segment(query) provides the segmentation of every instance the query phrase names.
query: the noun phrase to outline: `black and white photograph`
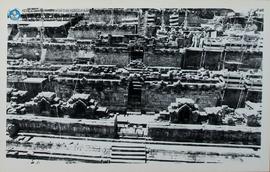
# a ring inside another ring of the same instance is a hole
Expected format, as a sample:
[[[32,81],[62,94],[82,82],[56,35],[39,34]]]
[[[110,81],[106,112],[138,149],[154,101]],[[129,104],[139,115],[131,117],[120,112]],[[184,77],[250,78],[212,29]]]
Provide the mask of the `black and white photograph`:
[[[22,163],[36,166],[47,164],[76,165],[85,164],[165,164],[177,165],[186,164],[207,164],[246,163],[259,162],[262,156],[262,122],[264,117],[262,101],[263,89],[263,78],[264,44],[264,8],[209,8],[155,8],[93,8],[89,6],[82,8],[51,8],[42,7],[17,8],[16,6],[7,12],[7,39],[5,43],[7,47],[6,68],[6,90],[1,90],[6,93],[5,104],[5,123],[5,158],[12,163]]]

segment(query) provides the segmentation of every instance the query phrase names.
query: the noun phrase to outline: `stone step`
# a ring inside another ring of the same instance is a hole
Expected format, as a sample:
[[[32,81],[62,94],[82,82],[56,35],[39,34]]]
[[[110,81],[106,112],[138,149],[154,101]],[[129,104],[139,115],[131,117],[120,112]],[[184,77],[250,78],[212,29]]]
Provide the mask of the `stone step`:
[[[121,151],[112,151],[114,152],[110,154],[113,156],[132,156],[145,157],[145,151],[133,152],[127,151],[129,152],[125,151],[119,150]]]
[[[113,145],[111,149],[111,161],[109,162],[116,163],[145,163],[146,161],[146,148],[145,146],[135,145],[128,146],[126,145]]]
[[[145,160],[135,160],[121,159],[122,160],[116,159],[112,159],[111,158],[110,163],[145,163]]]
[[[122,160],[140,160],[145,161],[146,157],[147,156],[137,156],[129,155],[125,156],[121,155],[111,155],[111,159]]]
[[[124,139],[129,140],[144,140],[144,141],[148,140],[148,141],[153,139],[151,137],[141,136],[136,136],[138,135],[134,136],[126,135],[122,136],[119,134],[121,139],[124,140]]]
[[[133,89],[136,88],[142,88],[142,85],[140,84],[133,84]]]
[[[140,146],[137,145],[135,146],[136,145],[132,146],[118,145],[120,146],[113,145],[112,148],[118,149],[116,148],[121,149],[128,149],[126,148],[131,149],[145,149],[145,146]]]
[[[144,152],[145,154],[145,147],[144,149],[140,149],[128,148],[112,148],[112,153],[117,152],[126,152],[124,153],[133,152]]]

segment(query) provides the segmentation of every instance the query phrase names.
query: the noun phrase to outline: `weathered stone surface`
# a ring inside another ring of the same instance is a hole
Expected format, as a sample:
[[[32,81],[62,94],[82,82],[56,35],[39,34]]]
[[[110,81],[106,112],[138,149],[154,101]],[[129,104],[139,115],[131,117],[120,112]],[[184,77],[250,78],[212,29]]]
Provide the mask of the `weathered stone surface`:
[[[145,111],[152,111],[163,110],[167,109],[167,108],[171,102],[174,102],[176,98],[190,98],[194,100],[199,105],[200,109],[201,110],[206,107],[216,106],[218,100],[220,95],[220,93],[218,90],[214,91],[210,90],[211,91],[202,91],[194,90],[196,91],[188,90],[182,90],[178,92],[166,93],[168,92],[160,92],[148,89],[143,91],[142,101],[144,106]]]
[[[155,140],[183,142],[187,142],[216,143],[224,143],[245,144],[249,144],[260,145],[261,134],[258,129],[252,129],[248,127],[244,130],[242,126],[242,130],[232,127],[228,128],[228,126],[221,126],[217,129],[210,127],[204,128],[203,126],[187,125],[181,125],[177,124],[173,126],[164,126],[160,125],[158,126],[154,126],[148,125],[148,136]]]
[[[13,124],[17,125],[18,129],[21,132],[30,132],[48,134],[53,134],[70,135],[74,136],[95,137],[111,138],[115,137],[115,131],[116,127],[115,122],[114,120],[105,121],[95,120],[83,120],[71,119],[57,118],[37,117],[33,118],[24,116],[23,118],[17,115],[8,115],[7,118],[7,123],[8,125]]]

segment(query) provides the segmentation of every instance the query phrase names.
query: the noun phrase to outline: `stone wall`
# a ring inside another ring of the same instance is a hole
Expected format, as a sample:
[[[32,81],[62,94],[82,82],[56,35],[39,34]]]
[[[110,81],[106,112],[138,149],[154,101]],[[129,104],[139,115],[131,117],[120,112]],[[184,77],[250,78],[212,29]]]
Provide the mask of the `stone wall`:
[[[117,53],[109,52],[111,53],[106,53],[96,52],[95,55],[94,60],[96,64],[101,65],[116,65],[122,67],[126,66],[129,62],[129,54],[126,52]]]
[[[199,69],[200,67],[200,62],[202,54],[202,51],[194,51],[186,50],[186,53],[183,60],[182,67],[184,69]]]
[[[146,52],[144,55],[144,60],[143,58],[144,64],[151,66],[166,66],[177,67],[181,67],[182,59],[183,55],[179,53],[175,53],[171,54],[167,53],[158,53]]]
[[[37,28],[31,28],[25,27],[21,27],[20,29],[19,27],[20,33],[20,34],[22,37],[26,37],[24,36],[29,37],[37,37],[35,36],[40,35],[40,33]]]
[[[204,68],[212,70],[217,70],[219,69],[219,63],[221,63],[224,59],[225,57],[225,61],[236,61],[240,62],[242,53],[241,52],[233,51],[222,52],[204,51],[200,51],[186,50],[186,53],[183,60],[182,67],[182,68],[187,69],[199,69],[200,67],[200,63],[204,61],[202,60],[201,59],[204,52],[205,54],[205,59],[203,64],[202,65]],[[252,52],[254,53],[249,52],[245,52],[243,55],[242,60],[243,65],[239,66],[242,68],[251,68],[256,69],[261,68],[262,60],[262,53],[258,52]],[[221,68],[223,66],[221,65],[220,65]]]
[[[138,16],[138,12],[126,11],[124,9],[92,9],[88,12],[90,12],[90,15],[86,15],[87,17],[87,21],[90,22],[102,22],[109,23],[113,18],[114,23],[121,23],[122,19],[125,18],[134,18]],[[113,12],[111,11],[113,10]],[[113,15],[111,14],[113,13]]]
[[[77,58],[78,51],[74,50],[73,48],[61,46],[49,46],[45,49],[47,49],[45,57],[45,61],[49,62],[68,63],[72,63],[73,60]]]
[[[231,52],[226,52],[225,61],[236,61],[240,62],[241,60],[241,55],[243,62],[242,60],[243,65],[241,65],[241,67],[246,68],[252,68],[256,69],[261,68],[263,55],[261,52],[252,52],[254,53],[249,52],[245,52],[245,53],[234,51],[229,51]]]
[[[149,51],[145,52],[143,61],[146,65],[153,66],[166,66],[181,67],[184,69],[200,69],[200,63],[204,61],[201,59],[204,52],[205,56],[204,64],[201,66],[210,70],[217,70],[223,65],[219,64],[224,60],[224,55],[226,61],[240,61],[241,57],[241,52],[220,52],[200,51],[186,50],[186,54],[176,53],[160,53],[156,51]],[[47,49],[45,57],[45,61],[63,63],[70,63],[79,56],[79,49],[75,46],[44,46],[45,49]],[[129,62],[129,53],[125,50],[120,50],[115,52],[108,50],[108,52],[95,51],[94,54],[95,54],[94,59],[96,64],[113,65],[117,65],[121,67],[126,66]],[[39,44],[34,45],[30,44],[16,44],[10,45],[9,43],[9,47],[12,47],[14,52],[17,53],[23,54],[23,58],[32,59],[40,59],[41,51]],[[256,69],[261,68],[262,60],[262,53],[256,52],[245,52],[243,56],[243,65],[239,66],[242,68],[251,68]],[[85,33],[87,35],[89,34]]]
[[[182,59],[183,54],[177,53],[172,54],[160,53],[146,52],[144,55],[143,60],[144,64],[151,66],[164,66],[181,67]],[[115,65],[123,67],[127,65],[129,62],[129,53],[127,52],[123,52],[119,53],[111,52],[106,53],[100,52],[95,52],[95,58],[94,56],[95,62],[96,64],[109,65]]]
[[[241,89],[235,88],[236,89],[230,88],[228,88],[223,91],[225,91],[224,98],[222,102],[223,105],[227,105],[232,108],[236,108],[238,104],[238,108],[244,107],[245,105],[245,101],[257,102],[261,102],[262,98],[262,92],[260,91],[254,91],[243,89],[242,92],[242,98],[239,99],[241,93]],[[239,100],[239,104],[238,102]]]
[[[213,70],[218,70],[219,66],[219,63],[222,58],[224,53],[220,52],[206,51],[195,51],[187,50],[185,56],[185,57],[182,68],[183,67],[185,69],[199,69],[200,67],[200,65],[206,69]],[[206,57],[204,61],[202,57]]]
[[[246,68],[250,68],[255,69],[262,68],[262,65],[263,53],[255,52],[253,53],[245,53],[244,56],[243,61],[243,65],[241,65],[241,67]]]
[[[8,48],[12,48],[13,52],[15,53],[22,54],[22,57],[20,58],[25,58],[29,60],[36,60],[40,59],[41,51],[41,49],[39,45],[23,44],[10,44],[9,43]]]
[[[170,93],[163,91],[164,92],[149,89],[145,89],[142,93],[142,100],[143,108],[147,111],[155,111],[166,110],[170,103],[175,102],[176,98],[190,98],[194,100],[199,106],[199,110],[201,110],[206,107],[211,107],[216,106],[220,98],[221,91],[217,90],[211,90],[207,91],[201,90],[181,90],[177,92],[170,92]]]
[[[259,102],[262,102],[262,91],[257,91],[253,90],[255,91],[249,90],[248,90],[245,96],[247,97],[246,100],[246,101],[257,102],[255,103]]]
[[[76,84],[62,82],[58,83],[59,82],[55,82],[54,85],[54,89],[57,94],[57,96],[61,98],[66,101],[73,95],[75,90],[76,92],[90,94],[91,98],[92,98],[98,101],[101,106],[105,106],[106,107],[111,111],[124,111],[126,110],[127,98],[128,90],[126,86],[116,86],[118,85],[112,86],[114,85],[108,86],[102,86],[97,81],[97,84],[84,84],[84,85],[79,82]],[[75,88],[75,84],[76,86],[76,90]]]
[[[96,29],[86,30],[74,30],[70,29],[69,32],[68,37],[74,38],[77,39],[97,39],[98,33],[101,30]],[[135,32],[135,28],[134,26],[134,31],[130,30],[132,31],[127,31],[118,29],[105,31],[102,31],[102,34],[105,35],[109,34],[113,35],[117,35],[134,34]]]
[[[115,120],[108,121],[92,120],[85,120],[69,119],[57,118],[37,117],[33,118],[29,117],[14,115],[7,115],[7,124],[15,124],[18,128],[20,132],[26,132],[47,134],[68,135],[74,136],[93,137],[112,138],[116,136],[115,132],[116,130]]]
[[[223,105],[227,105],[232,108],[236,108],[238,103],[239,97],[240,97],[241,89],[234,89],[231,88],[223,90],[225,91],[224,98],[222,102]],[[239,102],[239,107],[243,107],[244,106],[244,102],[239,101],[241,102]],[[244,92],[245,94],[245,90],[242,90]]]
[[[212,143],[220,143],[235,144],[260,145],[261,135],[260,131],[256,128],[245,127],[241,127],[241,131],[239,128],[231,126],[221,126],[217,129],[214,127],[204,128],[200,125],[194,126],[196,125],[177,125],[171,126],[154,125],[154,126],[148,125],[148,136],[152,138],[153,140],[162,141],[188,142]]]
[[[91,81],[91,83],[83,84],[79,81],[64,81],[54,82],[54,91],[58,94],[56,95],[64,100],[67,100],[73,95],[75,91],[79,93],[85,93],[90,94],[92,98],[98,101],[101,106],[108,107],[109,110],[114,111],[125,111],[126,109],[128,98],[128,89],[127,85],[119,83],[114,83],[107,85],[105,80],[103,81]],[[141,99],[142,103],[142,110],[147,111],[158,111],[167,109],[171,102],[175,102],[176,98],[180,98],[184,97],[194,99],[199,106],[201,110],[206,107],[212,107],[217,105],[220,100],[221,94],[221,90],[217,89],[201,90],[195,90],[182,88],[181,90],[180,87],[177,91],[169,90],[164,91],[151,88],[145,85],[142,90],[142,95]],[[76,84],[76,89],[74,88]]]
[[[43,91],[52,91],[52,87],[53,88],[51,83],[46,81],[41,84],[32,83],[16,82],[7,82],[7,88],[15,88],[19,90],[27,91],[29,92],[28,95],[29,98],[33,98],[34,97],[39,93]]]
[[[206,51],[204,52],[205,54],[205,60],[203,66],[205,69],[214,70],[219,70],[219,62],[221,62],[222,58],[224,53],[222,52],[214,52]]]

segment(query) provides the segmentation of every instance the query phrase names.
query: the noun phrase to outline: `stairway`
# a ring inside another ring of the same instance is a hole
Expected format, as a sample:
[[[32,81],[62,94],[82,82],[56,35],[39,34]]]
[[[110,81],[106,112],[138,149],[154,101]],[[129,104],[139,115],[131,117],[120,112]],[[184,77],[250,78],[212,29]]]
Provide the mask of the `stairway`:
[[[133,90],[138,90],[139,92],[142,88],[142,85],[140,81],[134,81],[132,82],[133,86]]]
[[[144,146],[115,146],[115,145],[111,147],[111,158],[110,162],[113,163],[146,163],[146,147]]]
[[[128,95],[128,110],[131,111],[136,112],[140,112],[141,110],[141,101],[142,87],[142,83],[139,81],[135,81],[135,80],[131,82],[129,86]]]

